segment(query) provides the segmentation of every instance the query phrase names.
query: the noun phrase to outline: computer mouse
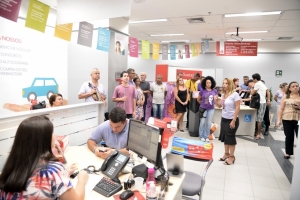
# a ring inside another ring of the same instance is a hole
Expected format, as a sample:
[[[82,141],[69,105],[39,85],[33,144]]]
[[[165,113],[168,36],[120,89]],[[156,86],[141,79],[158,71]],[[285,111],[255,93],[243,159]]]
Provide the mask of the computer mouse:
[[[119,198],[122,200],[126,200],[133,196],[134,194],[134,192],[130,190],[125,190],[125,191],[121,193]]]

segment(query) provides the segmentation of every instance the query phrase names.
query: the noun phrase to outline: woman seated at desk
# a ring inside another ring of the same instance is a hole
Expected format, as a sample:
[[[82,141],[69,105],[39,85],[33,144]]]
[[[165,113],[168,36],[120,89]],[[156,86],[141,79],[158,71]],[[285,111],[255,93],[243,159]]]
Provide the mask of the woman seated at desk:
[[[39,199],[43,199],[80,200],[84,200],[85,190],[85,186],[88,179],[88,175],[85,171],[81,171],[78,175],[78,183],[75,189],[73,188],[69,178],[69,175],[63,164],[58,161],[53,154],[51,149],[55,147],[55,141],[53,135],[53,123],[45,116],[34,116],[22,121],[17,130],[12,148],[4,167],[0,177],[0,200]]]
[[[63,98],[61,94],[52,94],[49,99],[50,108],[51,107],[63,106]]]

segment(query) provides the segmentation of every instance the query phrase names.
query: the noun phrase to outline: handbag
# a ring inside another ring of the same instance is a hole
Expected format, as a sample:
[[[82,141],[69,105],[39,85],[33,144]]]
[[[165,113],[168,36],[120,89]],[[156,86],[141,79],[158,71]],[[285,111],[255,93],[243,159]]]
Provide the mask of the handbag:
[[[203,118],[205,116],[203,116],[205,111],[208,109],[202,108],[200,106],[199,111],[199,118]]]
[[[33,110],[46,108],[46,102],[44,101],[42,101],[38,103],[37,104],[32,106],[32,108]]]

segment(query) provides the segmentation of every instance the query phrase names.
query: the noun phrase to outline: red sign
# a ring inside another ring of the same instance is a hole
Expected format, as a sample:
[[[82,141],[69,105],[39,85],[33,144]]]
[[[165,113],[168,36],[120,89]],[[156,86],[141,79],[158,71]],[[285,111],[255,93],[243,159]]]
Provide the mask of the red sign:
[[[193,78],[193,76],[197,73],[199,73],[201,78],[202,74],[202,71],[200,70],[192,70],[180,69],[176,69],[176,77],[177,77],[179,72],[183,73],[182,74],[182,78],[185,80],[187,80]]]
[[[219,44],[221,43],[219,42],[220,41],[216,42],[216,55],[219,56],[257,56],[257,51],[258,43],[256,42],[224,42],[224,46]]]

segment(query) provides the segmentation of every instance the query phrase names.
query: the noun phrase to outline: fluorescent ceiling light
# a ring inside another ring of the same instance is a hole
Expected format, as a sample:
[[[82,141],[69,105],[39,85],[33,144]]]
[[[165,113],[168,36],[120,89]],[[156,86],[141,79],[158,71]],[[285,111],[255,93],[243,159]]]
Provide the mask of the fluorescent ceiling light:
[[[172,40],[170,41],[162,41],[160,42],[166,43],[179,42],[189,42],[191,40]]]
[[[263,39],[243,39],[243,41],[261,41]],[[230,39],[225,40],[228,41],[235,41],[237,40]]]
[[[252,33],[264,33],[269,31],[246,31],[244,32],[239,32],[239,34],[243,34]],[[236,34],[236,32],[228,32],[225,34]]]
[[[180,36],[185,34],[156,34],[152,35],[149,35],[153,37],[154,36]]]
[[[251,13],[235,14],[225,14],[224,17],[237,17],[252,16],[257,16],[272,15],[276,15],[281,14],[281,11],[273,11],[271,12],[255,12]]]
[[[134,21],[129,21],[129,24],[143,23],[158,22],[169,21],[166,19],[154,19],[152,20],[148,20]]]

